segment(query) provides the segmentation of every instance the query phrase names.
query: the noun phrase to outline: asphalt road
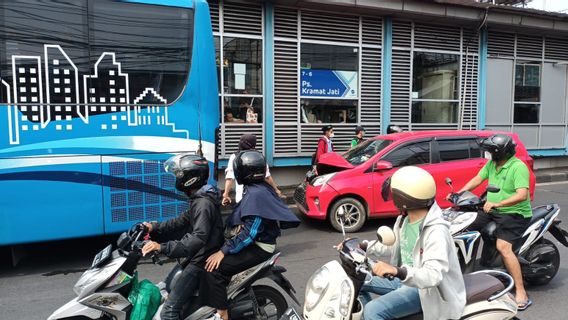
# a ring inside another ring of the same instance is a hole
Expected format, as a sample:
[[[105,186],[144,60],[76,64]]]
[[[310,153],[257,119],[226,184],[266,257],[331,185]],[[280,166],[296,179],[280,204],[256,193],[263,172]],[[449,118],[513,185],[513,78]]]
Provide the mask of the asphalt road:
[[[45,319],[56,309],[74,297],[72,287],[81,274],[90,264],[94,254],[106,246],[110,241],[114,241],[116,237],[101,237],[32,245],[25,247],[29,255],[15,269],[7,264],[8,251],[4,248],[0,248],[0,320],[24,320]],[[306,221],[297,229],[284,231],[279,243],[282,256],[278,263],[288,269],[285,275],[296,288],[298,300],[303,301],[306,282],[312,273],[323,264],[333,259],[337,259],[337,252],[331,247],[342,239],[341,234],[335,232],[325,222]],[[535,303],[528,310],[519,314],[520,319],[567,319],[568,308],[565,304],[568,293],[568,249],[552,239],[560,248],[562,265],[557,275],[550,284],[540,287],[528,287],[528,293]],[[538,205],[556,202],[562,208],[568,208],[568,183],[538,184],[534,204]],[[139,268],[140,279],[147,278],[156,282],[162,280],[174,264],[170,263],[160,266],[153,265],[150,261],[145,261]],[[364,239],[373,239],[376,228],[384,224],[392,225],[394,219],[370,221],[361,233],[351,235]],[[563,227],[568,230],[568,210],[560,212],[560,219],[564,220]]]

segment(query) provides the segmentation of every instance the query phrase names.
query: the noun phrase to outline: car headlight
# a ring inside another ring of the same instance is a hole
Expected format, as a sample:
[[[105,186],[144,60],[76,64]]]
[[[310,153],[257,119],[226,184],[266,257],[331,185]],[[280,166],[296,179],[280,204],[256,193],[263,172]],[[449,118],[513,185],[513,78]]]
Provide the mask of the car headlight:
[[[325,184],[329,182],[336,174],[337,173],[331,173],[329,174],[323,175],[318,177],[313,180],[312,185],[315,186],[320,186]]]
[[[330,273],[329,269],[323,266],[314,273],[310,278],[307,285],[305,299],[305,306],[307,311],[311,311],[319,302],[326,291],[329,285],[330,279]]]
[[[348,280],[344,280],[341,285],[341,294],[339,312],[345,317],[347,316],[350,310],[350,303],[352,296],[353,291],[350,284]]]

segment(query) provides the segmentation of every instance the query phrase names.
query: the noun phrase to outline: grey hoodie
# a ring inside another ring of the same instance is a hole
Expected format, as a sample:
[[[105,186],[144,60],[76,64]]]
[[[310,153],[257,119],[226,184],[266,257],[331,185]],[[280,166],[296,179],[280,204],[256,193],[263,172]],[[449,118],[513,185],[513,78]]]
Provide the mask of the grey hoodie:
[[[391,265],[400,266],[407,268],[407,277],[401,282],[408,286],[419,288],[421,304],[425,320],[459,319],[463,312],[466,301],[466,296],[464,282],[456,252],[454,248],[454,243],[449,230],[450,223],[442,218],[442,210],[435,202],[422,223],[417,241],[413,251],[413,267],[401,264],[399,242],[400,238],[402,215],[397,218],[394,228],[396,240],[393,246],[385,246],[379,243],[371,247],[372,243],[369,244],[370,254],[380,256],[391,254]],[[403,223],[408,223],[405,219]]]

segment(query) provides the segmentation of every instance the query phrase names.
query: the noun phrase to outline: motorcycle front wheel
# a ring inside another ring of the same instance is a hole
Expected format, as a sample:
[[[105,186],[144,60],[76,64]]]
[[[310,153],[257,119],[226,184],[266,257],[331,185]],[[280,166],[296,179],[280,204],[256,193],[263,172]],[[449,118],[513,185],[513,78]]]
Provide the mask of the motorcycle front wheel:
[[[273,319],[276,320],[280,318],[288,307],[288,304],[284,296],[276,289],[272,287],[264,285],[257,285],[252,287],[256,300],[258,304],[258,312],[257,319],[269,320]]]

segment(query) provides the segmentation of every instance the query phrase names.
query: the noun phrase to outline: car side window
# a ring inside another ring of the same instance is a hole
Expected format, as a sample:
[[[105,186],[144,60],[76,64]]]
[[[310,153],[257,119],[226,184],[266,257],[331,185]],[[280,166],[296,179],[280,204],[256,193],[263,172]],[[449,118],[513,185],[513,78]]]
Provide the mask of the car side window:
[[[481,151],[477,143],[474,139],[457,139],[455,140],[438,140],[438,146],[441,163],[442,162],[460,160],[472,159],[481,157]]]
[[[411,165],[415,165],[426,164],[430,163],[430,141],[425,141],[401,146],[386,155],[383,159],[392,163],[393,167],[397,167]]]

